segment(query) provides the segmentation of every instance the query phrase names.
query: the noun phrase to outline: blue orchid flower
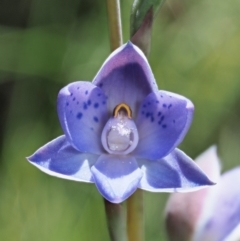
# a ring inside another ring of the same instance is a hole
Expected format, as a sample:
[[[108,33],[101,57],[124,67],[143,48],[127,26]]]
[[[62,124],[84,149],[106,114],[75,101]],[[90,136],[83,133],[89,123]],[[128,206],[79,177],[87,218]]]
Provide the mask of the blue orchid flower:
[[[221,175],[220,174],[221,165],[216,150],[216,146],[212,146],[198,157],[196,160],[197,164],[204,170],[211,179],[217,182],[216,186],[212,187],[192,193],[188,193],[184,195],[180,193],[171,194],[167,204],[166,213],[166,224],[169,240],[174,241],[239,241],[240,239],[240,167],[237,167]]]
[[[188,191],[194,189],[213,184],[207,177],[188,156],[176,148],[183,139],[188,130],[192,120],[194,107],[191,101],[184,97],[167,91],[159,91],[152,72],[147,60],[141,50],[129,42],[113,52],[107,59],[92,82],[80,81],[69,84],[59,92],[57,105],[58,115],[64,134],[43,146],[28,158],[30,162],[44,172],[54,176],[71,180],[91,183],[95,183],[103,197],[113,203],[119,203],[125,200],[138,188],[154,192]]]

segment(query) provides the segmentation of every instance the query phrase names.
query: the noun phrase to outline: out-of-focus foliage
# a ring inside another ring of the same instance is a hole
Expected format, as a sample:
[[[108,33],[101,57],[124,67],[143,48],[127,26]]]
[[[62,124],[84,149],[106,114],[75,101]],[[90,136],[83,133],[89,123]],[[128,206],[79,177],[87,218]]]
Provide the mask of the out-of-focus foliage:
[[[135,34],[142,24],[143,21],[149,10],[152,9],[153,13],[154,17],[155,16],[159,9],[162,4],[163,4],[164,0],[147,0],[149,1],[141,0],[134,0],[132,7],[131,15],[130,20],[130,35],[132,36]]]
[[[105,1],[87,0],[42,0],[14,1],[16,0],[0,1],[0,177],[0,240],[19,241],[36,240],[62,241],[69,240],[96,241],[109,240],[106,226],[103,202],[94,185],[73,182],[53,178],[42,173],[28,163],[25,158],[45,143],[62,134],[56,111],[56,99],[59,89],[68,83],[78,79],[91,80],[109,53],[109,44]],[[153,25],[152,49],[149,60],[160,88],[182,94],[192,99],[196,108],[193,124],[181,148],[194,157],[213,143],[219,143],[224,169],[229,169],[239,163],[240,149],[240,91],[240,1],[234,0],[225,1],[221,0],[170,0],[165,2]],[[145,193],[146,231],[146,241],[166,240],[164,232],[162,212],[167,195]],[[123,0],[121,1],[125,42],[129,37],[129,23],[132,0]]]

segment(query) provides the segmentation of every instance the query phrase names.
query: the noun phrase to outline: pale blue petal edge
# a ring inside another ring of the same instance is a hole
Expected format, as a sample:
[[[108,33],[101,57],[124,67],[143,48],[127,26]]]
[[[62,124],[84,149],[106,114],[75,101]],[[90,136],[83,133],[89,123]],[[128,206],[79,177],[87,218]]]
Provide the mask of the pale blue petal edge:
[[[138,161],[144,174],[139,184],[139,188],[149,191],[154,192],[187,192],[200,189],[207,186],[215,184],[204,174],[194,161],[183,152],[177,149],[174,150],[174,151],[164,158],[160,160],[155,161],[141,160]]]
[[[29,162],[35,166],[42,171],[52,176],[53,176],[65,179],[83,182],[88,182],[92,183],[94,180],[91,171],[91,167],[97,160],[98,156],[96,155],[81,153],[72,147],[67,141],[65,136],[61,136],[57,138],[46,144],[40,148],[31,156],[27,158]]]
[[[137,188],[139,182],[142,176],[142,173],[138,166],[138,165],[134,157],[128,156],[106,155],[101,155],[97,161],[91,169],[94,177],[97,188],[104,198],[113,203],[118,203],[122,202],[128,198]]]

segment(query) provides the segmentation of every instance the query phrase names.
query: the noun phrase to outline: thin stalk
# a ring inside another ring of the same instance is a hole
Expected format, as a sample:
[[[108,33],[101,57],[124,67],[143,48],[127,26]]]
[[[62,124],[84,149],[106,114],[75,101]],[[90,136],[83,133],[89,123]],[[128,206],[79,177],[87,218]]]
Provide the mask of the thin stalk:
[[[108,21],[109,25],[110,39],[111,51],[113,51],[117,48],[122,45],[122,29],[121,20],[120,1],[118,0],[106,0],[107,2]]]
[[[144,241],[143,205],[143,195],[141,190],[137,190],[127,201],[127,215],[125,204],[114,204],[104,199],[108,227],[111,241]],[[111,51],[113,51],[117,48],[122,45],[122,28],[121,24],[120,1],[118,0],[107,0],[107,6],[109,27]]]
[[[128,241],[127,235],[126,218],[126,208],[124,204],[114,204],[106,200],[104,200],[105,204],[105,212],[106,212],[108,228],[111,241]]]
[[[135,193],[127,199],[127,227],[128,237],[128,241],[144,241],[144,222],[143,203],[143,191],[139,189],[137,189]]]
[[[127,235],[126,218],[127,220],[126,211],[126,206],[123,204],[114,204],[104,199],[105,209],[107,219],[107,223],[110,237],[112,241],[128,241]],[[122,45],[122,30],[121,19],[120,4],[120,0],[106,0],[107,6],[108,19],[109,27],[110,41],[111,51],[113,51],[117,48]]]
[[[127,237],[126,216],[126,209],[125,205],[121,204],[114,204],[104,199],[105,209],[107,219],[107,223],[110,237],[112,241],[128,241]],[[117,48],[122,45],[122,27],[121,22],[120,1],[118,0],[106,0],[107,6],[108,19],[109,27],[110,41],[111,51],[113,51]]]

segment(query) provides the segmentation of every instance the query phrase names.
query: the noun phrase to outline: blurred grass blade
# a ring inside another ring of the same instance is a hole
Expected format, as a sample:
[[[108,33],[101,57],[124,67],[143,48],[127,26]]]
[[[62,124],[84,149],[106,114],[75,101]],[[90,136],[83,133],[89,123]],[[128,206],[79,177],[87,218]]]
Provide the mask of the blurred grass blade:
[[[142,49],[146,56],[148,55],[150,50],[151,36],[151,32],[153,20],[154,17],[158,11],[161,5],[163,4],[164,0],[135,0],[133,3],[131,14],[130,23],[130,31],[131,41],[136,45]]]
[[[153,8],[151,7],[148,12],[147,12],[145,17],[143,20],[142,24],[138,30],[131,38],[132,43],[133,43],[139,47],[144,53],[147,57],[150,51],[151,41],[151,35],[153,19]]]

